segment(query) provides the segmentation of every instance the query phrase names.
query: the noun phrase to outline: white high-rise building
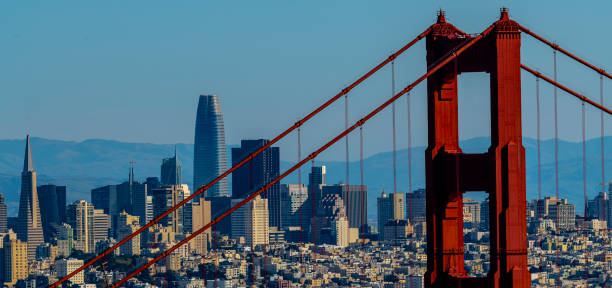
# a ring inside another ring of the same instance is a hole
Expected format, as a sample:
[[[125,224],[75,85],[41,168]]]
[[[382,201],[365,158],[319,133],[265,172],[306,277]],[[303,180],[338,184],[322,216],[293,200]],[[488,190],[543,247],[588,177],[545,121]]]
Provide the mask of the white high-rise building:
[[[248,206],[245,217],[246,221],[245,220],[246,240],[247,244],[254,246],[269,243],[269,219],[268,200],[258,196],[244,206]]]
[[[331,229],[332,227],[332,234],[335,238],[335,245],[342,247],[347,247],[349,244],[349,223],[345,216],[332,221]]]

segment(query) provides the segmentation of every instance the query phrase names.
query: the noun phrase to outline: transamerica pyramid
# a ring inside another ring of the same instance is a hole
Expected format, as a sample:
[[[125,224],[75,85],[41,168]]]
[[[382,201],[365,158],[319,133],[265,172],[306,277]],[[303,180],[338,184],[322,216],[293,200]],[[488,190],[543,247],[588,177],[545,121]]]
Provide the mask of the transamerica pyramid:
[[[28,251],[28,260],[36,260],[36,248],[43,243],[43,231],[40,214],[37,190],[36,181],[36,173],[34,169],[30,145],[30,138],[27,134],[24,164],[21,180],[21,189],[20,202],[18,214],[18,225],[16,229],[18,239],[27,243]]]

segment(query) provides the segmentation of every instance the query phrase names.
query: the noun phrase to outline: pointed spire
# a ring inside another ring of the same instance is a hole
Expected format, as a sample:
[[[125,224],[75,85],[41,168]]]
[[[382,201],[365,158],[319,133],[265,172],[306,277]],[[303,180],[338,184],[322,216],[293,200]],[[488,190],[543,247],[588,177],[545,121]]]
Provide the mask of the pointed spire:
[[[26,137],[26,145],[25,152],[24,163],[23,172],[33,172],[34,170],[33,160],[32,158],[30,144],[30,137],[28,134]]]

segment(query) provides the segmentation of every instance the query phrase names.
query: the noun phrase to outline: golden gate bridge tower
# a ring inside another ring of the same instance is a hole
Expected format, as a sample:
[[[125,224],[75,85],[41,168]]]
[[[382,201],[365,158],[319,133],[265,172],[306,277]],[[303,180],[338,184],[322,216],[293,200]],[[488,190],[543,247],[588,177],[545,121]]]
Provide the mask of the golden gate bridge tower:
[[[527,263],[525,157],[525,150],[522,144],[521,117],[521,74],[520,49],[521,43],[519,25],[508,18],[508,9],[502,9],[500,19],[492,25],[492,31],[476,44],[470,47],[450,63],[427,78],[428,146],[426,153],[427,229],[427,261],[426,286],[431,287],[530,287],[530,276]],[[487,153],[477,154],[464,154],[459,146],[458,127],[458,102],[457,75],[469,72],[485,72],[490,74],[491,120],[491,145]],[[484,278],[468,277],[464,267],[463,216],[463,205],[462,194],[467,191],[485,191],[489,194],[490,210],[490,273]],[[452,49],[473,38],[446,21],[442,10],[426,39],[428,66],[436,65],[436,60],[456,52]]]

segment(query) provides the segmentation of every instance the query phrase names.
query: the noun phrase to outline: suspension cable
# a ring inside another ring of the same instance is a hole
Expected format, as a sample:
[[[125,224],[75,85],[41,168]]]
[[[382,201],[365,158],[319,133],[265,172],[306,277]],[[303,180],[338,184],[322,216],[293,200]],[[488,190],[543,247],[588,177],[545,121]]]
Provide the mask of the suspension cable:
[[[303,199],[302,180],[301,167],[302,166],[298,167],[298,179],[299,199],[300,205],[303,205]],[[301,160],[301,127],[298,127],[297,132],[297,161],[300,162]],[[304,226],[302,222],[303,213],[303,209],[299,209],[299,223],[300,229],[299,233],[300,239],[300,247],[302,247],[303,241],[303,232]],[[303,264],[303,255],[301,251],[300,252],[300,263]]]
[[[586,168],[587,170],[586,163],[586,142],[585,111],[585,104],[583,100],[581,103],[581,108],[582,142],[582,157],[583,187],[584,209],[584,215],[586,221],[587,201],[588,203],[587,197]],[[585,282],[588,283],[588,267],[585,266]],[[583,229],[584,233],[585,241],[586,243],[586,225]],[[588,250],[587,253],[586,260],[588,264]]]
[[[392,105],[392,136],[393,158],[393,181],[394,193],[397,193],[397,179],[396,166],[397,168],[396,159],[396,132],[395,113],[396,115],[395,108],[395,102],[393,102]],[[391,70],[392,78],[391,76],[392,95],[395,95],[395,61],[391,61]]]
[[[553,90],[554,104],[554,148],[555,170],[555,196],[559,202],[559,194],[558,163],[558,106],[557,87],[555,86]],[[556,264],[558,269],[560,269],[560,260],[559,237],[560,228],[559,225],[559,209],[557,209],[555,233],[556,243]],[[557,81],[557,65],[556,50],[553,50],[553,78],[556,83]],[[557,287],[560,287],[561,279],[561,273],[556,274],[556,283]]]
[[[333,97],[329,99],[324,103],[290,127],[278,135],[267,143],[221,174],[207,184],[197,189],[197,191],[151,221],[136,231],[106,250],[90,260],[83,265],[56,282],[50,285],[51,288],[55,288],[81,271],[90,266],[121,246],[156,223],[160,221],[175,210],[187,203],[221,180],[246,163],[251,159],[258,155],[282,139],[287,135],[312,118],[320,112],[325,109],[344,95],[367,79],[397,57],[429,34],[432,28],[429,27],[415,38],[363,75],[350,85],[346,87]]]
[[[392,103],[429,77],[438,71],[452,60],[460,55],[479,41],[491,32],[495,26],[493,24],[486,29],[460,48],[457,51],[440,62],[398,93],[384,102],[347,129],[303,159],[261,188],[255,191],[223,213],[201,228],[181,241],[143,265],[115,284],[114,287],[118,287],[145,269],[146,269],[158,261],[166,255],[177,249],[192,239],[199,234],[205,231],[256,197],[288,175],[294,172],[300,166],[313,159],[318,155],[343,138],[347,134],[354,130],[368,121]],[[84,268],[83,266],[65,277],[66,280],[73,276]],[[53,288],[59,285],[58,281],[51,286]],[[254,156],[250,156],[246,158],[249,159]]]
[[[537,234],[540,234],[540,229],[539,225],[541,220],[540,207],[540,201],[542,201],[541,194],[541,132],[540,97],[539,80],[540,78],[536,76],[536,101],[537,135],[537,152],[538,186],[538,201],[536,205],[537,215],[537,221],[538,225],[537,230]],[[542,263],[542,256],[539,259],[539,267],[541,273]]]
[[[365,223],[365,213],[363,213],[365,210],[365,196],[363,192],[364,188],[363,167],[363,127],[361,124],[359,127],[359,132],[360,148],[359,152],[360,156],[360,186],[362,191],[361,196],[361,200],[360,204],[362,213],[361,214],[361,224]],[[365,281],[365,262],[361,263],[362,267],[362,280]],[[365,236],[362,240],[362,250],[365,245]],[[368,231],[361,231],[361,234],[364,235]],[[360,227],[360,231],[364,229],[363,227]]]
[[[553,43],[536,34],[523,26],[519,24],[519,29],[524,32],[542,42],[557,51],[559,51],[576,61],[599,73],[600,75],[605,76],[610,79],[612,79],[612,75],[608,73],[603,69],[597,67],[576,56],[575,55],[560,47],[555,43]]]

